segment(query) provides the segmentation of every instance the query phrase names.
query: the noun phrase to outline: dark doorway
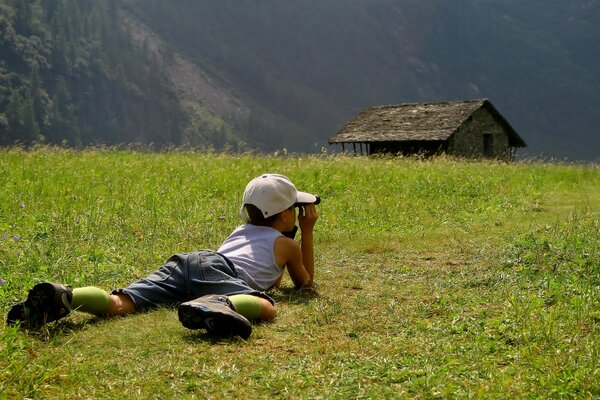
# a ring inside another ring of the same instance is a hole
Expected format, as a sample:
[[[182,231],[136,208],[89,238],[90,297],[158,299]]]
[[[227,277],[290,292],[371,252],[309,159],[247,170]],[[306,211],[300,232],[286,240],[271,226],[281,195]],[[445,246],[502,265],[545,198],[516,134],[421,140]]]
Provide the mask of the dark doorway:
[[[487,133],[483,135],[484,152],[484,156],[487,157],[493,157],[494,155],[494,138],[492,134]]]

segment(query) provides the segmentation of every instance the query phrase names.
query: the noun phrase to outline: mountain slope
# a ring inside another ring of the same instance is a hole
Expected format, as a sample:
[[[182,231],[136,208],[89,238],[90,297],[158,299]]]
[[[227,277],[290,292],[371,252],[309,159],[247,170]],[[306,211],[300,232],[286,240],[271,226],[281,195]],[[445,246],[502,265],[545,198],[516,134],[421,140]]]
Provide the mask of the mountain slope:
[[[337,130],[365,106],[488,97],[528,143],[527,153],[561,158],[597,160],[600,153],[600,137],[597,126],[600,110],[600,27],[600,1],[519,0],[428,0],[297,0],[212,0],[191,2],[183,0],[108,0],[102,3],[85,0],[0,0],[0,144],[39,141],[77,145],[142,142],[161,147],[167,145],[264,150],[318,151]]]
[[[594,16],[600,17],[598,1],[550,2],[536,0],[528,2],[459,0],[455,2],[400,0],[269,1],[174,2],[167,5],[160,1],[128,2],[133,12],[146,18],[157,31],[198,63],[207,67],[216,76],[224,77],[249,98],[300,126],[305,140],[300,149],[307,151],[314,150],[314,142],[324,143],[339,127],[363,107],[380,104],[488,97],[530,144],[529,151],[558,157],[595,158],[600,147],[600,139],[595,126],[600,110],[600,84],[597,72],[600,68],[596,39],[600,37]]]

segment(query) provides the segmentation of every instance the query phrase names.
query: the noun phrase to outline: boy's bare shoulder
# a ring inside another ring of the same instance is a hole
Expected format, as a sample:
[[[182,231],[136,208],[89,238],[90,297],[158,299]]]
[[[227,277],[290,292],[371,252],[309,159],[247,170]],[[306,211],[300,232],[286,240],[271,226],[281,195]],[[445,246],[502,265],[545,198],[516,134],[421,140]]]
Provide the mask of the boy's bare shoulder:
[[[274,245],[274,254],[276,258],[277,264],[282,267],[301,256],[301,249],[299,244],[294,240],[285,236],[281,236],[276,239]]]
[[[280,248],[294,248],[300,249],[300,247],[299,243],[295,241],[295,240],[285,236],[281,236],[276,239],[274,243],[274,247],[275,249]]]

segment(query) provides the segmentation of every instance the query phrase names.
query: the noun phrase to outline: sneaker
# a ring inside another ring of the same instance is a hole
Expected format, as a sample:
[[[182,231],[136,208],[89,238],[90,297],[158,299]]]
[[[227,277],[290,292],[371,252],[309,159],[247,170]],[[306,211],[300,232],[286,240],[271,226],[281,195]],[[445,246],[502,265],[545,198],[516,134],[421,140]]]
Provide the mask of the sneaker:
[[[71,310],[72,290],[69,286],[45,282],[35,285],[29,292],[28,297],[24,302],[14,305],[9,311],[7,319],[7,325],[14,325],[18,322],[25,328],[35,330],[40,328],[47,323],[53,321],[57,320],[69,314]]]
[[[186,327],[190,329],[206,329],[209,334],[219,337],[228,337],[239,336],[245,339],[249,338],[252,331],[252,325],[245,317],[236,312],[235,307],[226,295],[207,295],[194,300],[182,303],[178,308],[178,314],[180,322]]]

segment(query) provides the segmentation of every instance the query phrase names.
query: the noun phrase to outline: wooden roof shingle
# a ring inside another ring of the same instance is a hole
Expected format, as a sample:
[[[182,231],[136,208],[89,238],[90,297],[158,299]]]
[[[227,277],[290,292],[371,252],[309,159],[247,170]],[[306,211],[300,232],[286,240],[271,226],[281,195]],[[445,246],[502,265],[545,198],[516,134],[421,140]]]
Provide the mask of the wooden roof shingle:
[[[399,141],[443,141],[448,139],[473,113],[481,108],[486,108],[505,129],[509,137],[509,144],[514,147],[525,147],[525,143],[505,119],[487,99],[475,99],[477,100],[431,103],[412,103],[370,107],[364,110],[351,120],[329,140],[329,144],[340,143],[357,143]]]

